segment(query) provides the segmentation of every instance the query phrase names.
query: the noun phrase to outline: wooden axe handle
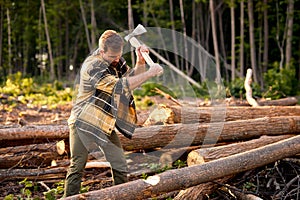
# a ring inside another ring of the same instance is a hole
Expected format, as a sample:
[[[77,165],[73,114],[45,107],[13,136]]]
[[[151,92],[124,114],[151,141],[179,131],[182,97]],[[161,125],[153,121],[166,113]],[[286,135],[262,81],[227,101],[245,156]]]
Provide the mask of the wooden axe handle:
[[[153,60],[151,58],[148,53],[144,52],[141,52],[142,55],[148,65],[150,66],[154,64]],[[134,37],[131,37],[129,40],[129,41],[133,47],[137,48],[141,46],[140,42]]]

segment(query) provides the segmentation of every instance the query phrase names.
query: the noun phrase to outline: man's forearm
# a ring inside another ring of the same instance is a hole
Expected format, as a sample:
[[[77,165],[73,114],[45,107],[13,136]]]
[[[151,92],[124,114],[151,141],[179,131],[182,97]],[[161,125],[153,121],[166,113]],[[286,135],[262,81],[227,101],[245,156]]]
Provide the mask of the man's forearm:
[[[145,72],[146,71],[146,67],[145,63],[136,63],[134,70],[134,75],[137,75]]]
[[[138,87],[143,83],[154,76],[151,72],[147,71],[146,72],[138,74],[139,75],[130,76],[132,77],[127,77],[127,80],[129,85],[129,89],[132,90]]]

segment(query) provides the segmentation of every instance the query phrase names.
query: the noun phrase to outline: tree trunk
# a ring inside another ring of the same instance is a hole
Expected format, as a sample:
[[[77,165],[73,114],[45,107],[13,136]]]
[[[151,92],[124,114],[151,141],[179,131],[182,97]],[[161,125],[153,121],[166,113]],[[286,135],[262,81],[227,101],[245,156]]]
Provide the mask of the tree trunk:
[[[264,9],[263,13],[264,17],[264,42],[263,57],[263,61],[262,65],[263,67],[262,71],[264,74],[267,70],[268,66],[268,62],[269,58],[268,59],[268,54],[269,48],[268,50],[269,44],[269,34],[268,11],[268,0],[264,0]]]
[[[12,67],[13,69],[11,60],[12,58],[12,50],[11,35],[11,25],[10,14],[9,9],[8,7],[6,11],[7,17],[7,26],[8,42],[7,40],[8,44],[8,74],[12,74],[13,73],[12,69]]]
[[[178,50],[176,36],[175,22],[174,18],[173,7],[173,0],[169,0],[170,12],[170,16],[172,32],[172,42],[173,40],[172,44],[174,45],[174,53],[175,61],[175,65],[179,68],[180,64],[179,66],[178,52],[179,54]]]
[[[3,26],[4,20],[3,9],[3,5],[0,5],[0,65],[3,70],[2,54],[3,56],[2,52],[3,54]],[[4,72],[4,70],[2,71]],[[4,73],[3,74],[4,77]]]
[[[134,28],[134,23],[132,9],[132,4],[131,0],[128,0],[128,26],[129,30],[133,30]],[[133,51],[135,50],[131,51],[131,54],[132,66],[135,66],[135,51]],[[132,49],[133,49],[133,47],[129,47]]]
[[[300,116],[267,117],[249,120],[245,120],[225,122],[219,122],[200,124],[178,124],[137,128],[131,140],[127,139],[122,135],[119,136],[124,149],[129,151],[130,150],[150,149],[162,147],[166,148],[183,147],[200,144],[205,140],[209,144],[215,144],[218,138],[218,142],[225,141],[234,141],[244,139],[248,139],[260,137],[262,135],[271,135],[294,134],[300,132]],[[67,139],[69,130],[67,126],[56,126],[25,127],[21,128],[0,129],[0,135],[1,147],[18,143],[22,141],[29,140],[32,142],[43,139],[46,140],[57,139],[55,140]],[[223,131],[220,131],[215,127],[223,127]]]
[[[294,0],[288,0],[287,18],[287,34],[286,51],[286,64],[285,64],[288,69],[290,68],[292,53],[292,43],[293,31],[293,27],[294,9]]]
[[[183,46],[184,56],[185,59],[183,59],[185,62],[184,67],[185,65],[185,70],[188,76],[190,77],[192,74],[192,67],[190,70],[189,66],[188,57],[189,57],[188,55],[189,51],[188,53],[187,40],[187,36],[186,27],[185,18],[184,9],[183,0],[179,0],[180,10],[181,21],[182,25],[183,33],[183,44],[184,42]]]
[[[219,56],[218,41],[217,36],[216,23],[215,16],[214,1],[212,0],[210,0],[209,3],[210,10],[211,16],[212,31],[213,39],[214,51],[215,55],[216,67],[216,81],[218,85],[221,81],[220,72],[220,61]]]
[[[291,138],[275,143],[253,150],[231,156],[213,161],[203,164],[174,170],[170,170],[157,175],[151,176],[144,180],[138,180],[99,190],[73,196],[65,198],[66,200],[88,198],[92,199],[94,198],[115,200],[113,199],[135,199],[133,200],[143,199],[176,190],[183,189],[231,175],[235,174],[259,167],[296,154],[300,152],[300,136],[296,136]]]
[[[234,81],[235,79],[235,5],[234,0],[231,0],[230,12],[231,14],[231,81]]]
[[[92,48],[96,48],[97,47],[96,36],[97,26],[95,14],[94,5],[94,0],[92,0],[90,1],[91,11],[91,44]]]
[[[239,61],[240,67],[240,78],[243,77],[244,77],[244,0],[241,0],[240,5],[240,43],[239,47],[240,51],[239,57],[240,57]]]
[[[42,8],[44,21],[46,37],[47,39],[48,50],[50,63],[50,77],[51,81],[55,81],[54,80],[56,77],[55,73],[53,57],[52,52],[52,48],[51,43],[50,36],[48,28],[47,18],[46,13],[45,7],[44,0],[41,0],[41,4]]]
[[[89,31],[86,19],[85,12],[83,5],[82,0],[79,0],[81,13],[82,18],[84,25],[85,32],[88,45],[89,51],[91,52],[93,48],[91,43]]]
[[[240,142],[214,147],[206,148],[202,148],[195,150],[191,151],[188,155],[187,162],[188,166],[191,166],[197,164],[201,164],[225,157],[244,152],[271,144],[288,138],[293,137],[293,135],[280,135],[278,136],[261,136],[260,138],[251,140],[244,142]]]
[[[250,44],[251,62],[251,67],[253,71],[254,82],[258,83],[259,85],[258,73],[256,61],[256,53],[255,42],[254,29],[254,25],[253,8],[253,0],[248,0],[248,8],[249,26],[249,30]]]

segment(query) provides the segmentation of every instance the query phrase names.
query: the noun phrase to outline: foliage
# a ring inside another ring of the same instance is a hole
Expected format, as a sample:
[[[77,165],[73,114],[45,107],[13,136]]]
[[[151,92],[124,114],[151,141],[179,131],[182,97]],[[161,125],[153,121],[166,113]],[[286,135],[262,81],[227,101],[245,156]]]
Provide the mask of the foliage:
[[[279,70],[278,63],[274,63],[275,67],[271,69],[268,70],[264,75],[264,81],[266,85],[267,90],[263,93],[263,97],[267,98],[278,99],[284,97],[296,95],[297,89],[299,89],[299,85],[297,85],[297,81],[295,77],[295,69],[293,68],[287,69],[283,69]]]
[[[245,99],[245,93],[246,93],[244,85],[245,79],[246,78],[236,78],[235,80],[225,84],[226,86],[226,96],[229,97],[233,97],[243,99]],[[261,95],[260,87],[257,83],[253,83],[251,84],[252,92],[252,96],[255,97],[260,97]]]
[[[44,83],[40,85],[36,83],[36,81],[32,78],[22,78],[22,74],[19,72],[13,75],[9,75],[4,85],[0,89],[0,94],[9,96],[7,102],[1,102],[3,103],[7,103],[15,106],[15,102],[36,106],[41,106],[46,105],[52,108],[56,107],[59,104],[64,104],[70,102],[72,99],[72,95],[73,91],[69,88],[63,88],[61,83],[57,81],[53,83]]]

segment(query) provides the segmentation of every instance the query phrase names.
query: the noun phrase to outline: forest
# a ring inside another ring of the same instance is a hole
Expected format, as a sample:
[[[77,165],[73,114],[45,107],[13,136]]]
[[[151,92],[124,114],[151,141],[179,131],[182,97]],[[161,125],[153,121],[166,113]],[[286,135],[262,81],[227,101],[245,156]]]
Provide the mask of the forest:
[[[67,168],[70,164],[69,131],[67,122],[71,111],[81,66],[86,57],[97,49],[99,36],[107,29],[116,30],[124,39],[123,56],[130,67],[135,65],[136,57],[131,43],[127,41],[126,36],[132,36],[137,27],[143,27],[143,33],[134,37],[149,48],[150,59],[160,64],[164,70],[163,74],[144,83],[132,92],[137,109],[137,126],[131,140],[118,133],[125,155],[129,170],[129,183],[113,185],[110,165],[101,151],[89,152],[79,194],[65,199],[149,199],[161,200],[208,199],[217,200],[230,199],[265,200],[299,199],[300,193],[300,135],[300,9],[300,0],[111,0],[107,1],[87,0],[28,0],[24,1],[0,0],[0,199],[41,199],[54,200],[62,197]]]
[[[97,41],[102,32],[107,29],[113,29],[119,32],[134,29],[139,23],[146,27],[157,27],[178,32],[196,42],[206,52],[213,57],[214,66],[220,73],[221,78],[226,87],[230,91],[228,95],[240,97],[241,84],[248,68],[252,68],[256,96],[275,98],[297,95],[299,87],[300,66],[299,9],[299,0],[263,0],[259,1],[227,0],[210,1],[202,0],[185,1],[159,0],[149,1],[145,0],[129,1],[82,1],[60,1],[54,0],[42,1],[20,1],[0,0],[0,17],[0,81],[4,84],[9,75],[21,72],[22,77],[32,77],[39,81],[46,82],[58,81],[71,84],[74,76],[78,71],[82,62],[89,53],[97,47]],[[192,53],[189,47],[184,58],[175,55],[171,52],[159,52],[171,63],[188,76],[202,84],[204,80],[200,80],[196,64],[190,64],[186,62],[188,55]],[[135,63],[128,55],[128,63]]]

